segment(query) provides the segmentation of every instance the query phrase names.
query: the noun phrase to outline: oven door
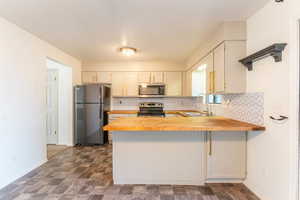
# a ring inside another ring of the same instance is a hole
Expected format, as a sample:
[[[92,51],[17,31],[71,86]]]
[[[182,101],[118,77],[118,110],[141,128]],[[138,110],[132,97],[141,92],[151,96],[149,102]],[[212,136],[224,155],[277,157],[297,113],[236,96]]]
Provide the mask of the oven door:
[[[151,85],[143,86],[145,85],[140,85],[139,88],[139,95],[164,95],[164,87],[166,86],[160,85]]]

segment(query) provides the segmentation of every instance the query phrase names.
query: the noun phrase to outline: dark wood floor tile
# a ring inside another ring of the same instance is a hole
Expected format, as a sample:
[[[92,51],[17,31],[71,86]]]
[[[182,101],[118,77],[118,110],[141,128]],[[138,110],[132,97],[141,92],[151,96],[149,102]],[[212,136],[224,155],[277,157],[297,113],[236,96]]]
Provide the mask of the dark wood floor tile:
[[[52,185],[58,185],[65,179],[53,178],[55,179],[50,179],[49,183],[47,184]]]
[[[191,200],[205,200],[205,196],[201,195],[188,195],[188,199]],[[206,195],[207,199],[211,198],[208,196],[207,196]]]
[[[187,195],[186,188],[183,186],[176,185],[173,187],[173,191],[175,195]]]
[[[154,194],[158,195],[159,193],[159,186],[157,185],[148,185],[147,184],[146,189],[149,194]]]
[[[91,200],[95,199],[108,200],[177,200],[259,200],[251,191],[242,184],[208,184],[204,186],[150,185],[114,185],[112,178],[112,148],[110,144],[105,146],[81,147],[68,148],[63,153],[55,155],[45,164],[6,187],[0,191],[0,200],[30,200],[34,199],[57,200]]]
[[[170,185],[160,185],[159,188],[159,193],[162,195],[174,195],[173,187]]]
[[[202,195],[206,195],[210,196],[214,195],[213,191],[210,187],[206,186],[201,186],[200,185],[199,190]]]
[[[132,195],[133,187],[134,186],[128,185],[123,185],[125,186],[121,186],[119,194],[122,195]]]
[[[107,186],[109,187],[105,187],[104,192],[105,195],[110,194],[110,195],[114,195],[115,193],[115,195],[120,193],[121,187],[122,186]],[[124,190],[123,192],[125,192]]]
[[[53,194],[62,194],[67,191],[67,190],[69,187],[69,185],[59,185],[53,190]]]
[[[216,193],[216,197],[217,196],[219,200],[236,200],[232,198],[229,194],[225,193]]]
[[[200,186],[187,186],[186,185],[185,190],[188,195],[200,195],[201,194],[201,190]]]
[[[0,198],[1,196],[2,195],[7,194],[14,191],[18,186],[18,184],[13,184],[15,183],[11,184],[3,188],[0,192]]]
[[[103,199],[103,195],[91,195],[88,200],[102,200]]]
[[[160,200],[175,200],[175,196],[174,195],[162,194],[160,196]]]
[[[133,187],[133,193],[134,195],[138,194],[143,195],[144,194],[148,194],[148,193],[147,189],[145,185],[136,185],[134,186]]]

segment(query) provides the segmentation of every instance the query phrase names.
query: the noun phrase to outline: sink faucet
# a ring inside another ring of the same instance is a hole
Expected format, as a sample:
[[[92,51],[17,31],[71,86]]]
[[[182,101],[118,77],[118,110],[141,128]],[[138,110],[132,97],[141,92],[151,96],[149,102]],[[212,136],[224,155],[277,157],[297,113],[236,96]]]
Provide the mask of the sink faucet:
[[[206,104],[206,110],[202,112],[204,112],[207,116],[213,116],[212,107],[212,105],[208,104]]]

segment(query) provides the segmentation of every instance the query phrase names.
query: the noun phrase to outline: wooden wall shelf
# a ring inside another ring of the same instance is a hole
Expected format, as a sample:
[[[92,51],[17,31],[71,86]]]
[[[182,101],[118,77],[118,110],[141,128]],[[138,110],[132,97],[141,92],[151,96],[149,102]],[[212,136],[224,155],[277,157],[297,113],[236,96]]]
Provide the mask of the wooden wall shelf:
[[[274,58],[275,62],[278,62],[282,61],[282,52],[285,48],[287,44],[288,43],[277,43],[268,47],[253,54],[243,59],[239,60],[239,62],[240,62],[248,68],[248,71],[252,71],[253,69],[253,63],[256,61],[260,60],[269,56],[271,56]]]

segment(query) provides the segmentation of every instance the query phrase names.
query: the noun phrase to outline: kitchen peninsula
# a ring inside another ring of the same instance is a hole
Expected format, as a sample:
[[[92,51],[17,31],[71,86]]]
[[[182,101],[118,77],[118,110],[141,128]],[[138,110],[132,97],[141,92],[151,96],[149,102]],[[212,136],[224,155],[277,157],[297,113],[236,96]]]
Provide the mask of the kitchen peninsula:
[[[246,131],[265,131],[264,127],[234,120],[222,117],[213,116],[212,117],[127,117],[118,119],[108,124],[103,130],[113,131],[113,179],[115,184],[169,184],[192,185],[202,185],[206,182],[240,182],[246,177]]]

